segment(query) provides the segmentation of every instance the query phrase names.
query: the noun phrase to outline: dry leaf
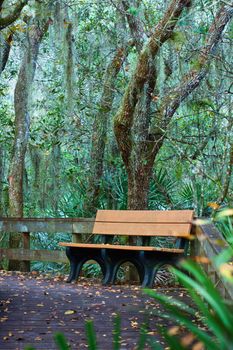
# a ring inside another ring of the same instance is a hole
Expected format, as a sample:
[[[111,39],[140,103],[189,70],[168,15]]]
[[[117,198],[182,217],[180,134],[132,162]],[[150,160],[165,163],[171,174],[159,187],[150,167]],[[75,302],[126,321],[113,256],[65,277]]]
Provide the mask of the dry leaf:
[[[42,338],[38,336],[39,337],[37,337],[33,340],[37,341],[41,341],[42,339]]]
[[[192,348],[192,350],[204,350],[204,344],[201,342],[199,342],[195,344]]]
[[[177,335],[179,333],[180,327],[179,326],[175,326],[173,327],[168,330],[168,334],[172,336]]]
[[[66,315],[70,315],[76,313],[76,311],[74,310],[67,310],[67,312],[66,310],[64,314]]]
[[[195,336],[191,333],[188,334],[182,337],[181,342],[182,345],[187,347],[188,346],[192,343],[195,338]]]

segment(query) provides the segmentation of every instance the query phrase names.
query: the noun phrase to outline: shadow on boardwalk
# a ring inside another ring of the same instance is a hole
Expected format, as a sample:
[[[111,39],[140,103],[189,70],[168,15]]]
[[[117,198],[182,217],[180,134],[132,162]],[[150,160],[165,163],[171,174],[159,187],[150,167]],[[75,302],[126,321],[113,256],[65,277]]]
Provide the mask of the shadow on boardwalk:
[[[148,322],[149,332],[155,341],[162,342],[157,333],[157,327],[165,322],[159,316],[153,315],[153,311],[162,312],[158,304],[151,298],[143,294],[139,286],[120,286],[104,287],[98,282],[83,279],[79,284],[66,284],[63,279],[55,278],[48,278],[31,274],[9,273],[0,271],[0,350],[19,350],[24,349],[26,345],[32,345],[38,350],[46,349],[50,350],[57,349],[53,340],[53,334],[58,331],[64,333],[67,338],[72,349],[87,349],[87,343],[84,328],[85,320],[93,319],[100,350],[112,350],[112,321],[115,314],[119,313],[121,317],[122,339],[121,350],[135,349],[139,333],[140,326],[144,321]],[[159,292],[188,300],[183,289],[177,288],[158,288]],[[172,326],[171,321],[167,321],[166,327]]]

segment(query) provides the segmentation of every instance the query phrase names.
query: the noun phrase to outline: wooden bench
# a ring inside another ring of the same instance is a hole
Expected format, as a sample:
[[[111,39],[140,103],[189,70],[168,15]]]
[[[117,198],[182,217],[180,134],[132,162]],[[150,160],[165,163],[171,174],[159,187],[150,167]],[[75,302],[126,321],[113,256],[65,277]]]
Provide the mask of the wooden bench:
[[[137,269],[141,283],[143,287],[152,287],[157,272],[162,265],[169,264],[176,266],[179,260],[186,255],[191,231],[194,212],[192,210],[150,211],[112,210],[98,210],[93,228],[92,234],[95,239],[100,238],[101,243],[74,243],[60,242],[59,245],[66,247],[66,253],[70,263],[70,274],[67,282],[75,281],[79,276],[83,265],[87,260],[94,260],[100,265],[103,275],[103,284],[108,285],[114,283],[119,267],[126,262],[130,262],[134,264]],[[172,247],[160,247],[151,245],[151,240],[156,237],[173,237],[174,241]],[[121,240],[122,236],[131,237],[139,237],[135,240],[141,240],[140,245],[122,244],[118,242],[113,242],[116,238]]]

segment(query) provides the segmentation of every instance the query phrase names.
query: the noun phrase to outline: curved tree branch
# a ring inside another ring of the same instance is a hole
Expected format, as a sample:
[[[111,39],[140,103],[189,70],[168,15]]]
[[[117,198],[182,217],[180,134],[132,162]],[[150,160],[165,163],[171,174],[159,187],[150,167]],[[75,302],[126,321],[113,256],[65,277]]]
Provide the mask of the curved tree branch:
[[[132,145],[131,142],[131,132],[134,116],[134,112],[148,78],[150,71],[150,63],[155,57],[163,43],[170,38],[179,18],[181,15],[184,8],[190,5],[190,0],[173,0],[164,15],[164,16],[156,26],[154,32],[148,42],[142,50],[139,56],[137,65],[132,78],[125,92],[121,106],[114,120],[114,129],[117,140],[124,162],[127,164],[129,160]]]
[[[156,116],[160,123],[160,127],[166,130],[168,124],[174,114],[180,105],[183,100],[188,96],[199,86],[201,82],[205,77],[208,72],[211,59],[212,59],[223,32],[227,24],[231,19],[233,15],[233,6],[223,5],[218,12],[209,30],[205,46],[201,49],[196,64],[196,68],[190,70],[183,78],[180,84],[177,88],[171,89],[167,95],[162,100],[160,109]],[[158,124],[153,126],[152,127],[152,135],[153,133],[153,129],[158,130]]]
[[[3,41],[2,46],[2,52],[0,52],[0,75],[4,70],[5,68],[9,57],[11,46],[11,45],[13,38],[14,31],[11,31],[8,35],[6,39]]]
[[[122,4],[124,9],[127,20],[130,30],[132,36],[134,40],[137,51],[140,52],[147,37],[144,30],[143,25],[139,17],[137,16],[133,16],[133,15],[129,13],[130,5],[128,1],[129,0],[122,0]]]
[[[13,10],[10,14],[5,17],[0,18],[0,30],[1,30],[7,27],[17,20],[20,15],[21,12],[23,8],[28,2],[28,0],[23,0],[16,4]],[[2,6],[4,1],[1,1],[0,4],[0,11],[2,10]]]

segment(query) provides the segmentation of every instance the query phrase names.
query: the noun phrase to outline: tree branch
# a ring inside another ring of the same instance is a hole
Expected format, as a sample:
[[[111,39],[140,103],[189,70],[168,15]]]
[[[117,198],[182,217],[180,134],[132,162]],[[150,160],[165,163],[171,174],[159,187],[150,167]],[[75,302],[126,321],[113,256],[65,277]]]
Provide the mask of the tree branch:
[[[0,12],[2,10],[2,6],[5,0],[0,0]]]
[[[12,30],[5,40],[2,45],[2,53],[0,53],[0,75],[4,70],[5,68],[9,57],[11,46],[11,45],[13,38],[14,30]]]
[[[206,44],[201,50],[196,64],[197,68],[190,70],[183,78],[181,84],[177,88],[170,90],[168,94],[163,98],[159,112],[157,112],[157,121],[159,119],[161,123],[160,127],[166,129],[169,122],[183,100],[188,96],[199,86],[201,82],[207,74],[209,68],[209,64],[219,42],[222,34],[227,24],[231,19],[233,15],[233,7],[225,5],[224,4],[218,12],[209,30],[208,36],[206,42]],[[151,127],[157,130],[158,126],[154,126]]]
[[[1,18],[0,19],[0,30],[4,29],[5,28],[11,24],[16,20],[17,20],[20,15],[21,12],[23,8],[28,2],[28,0],[23,0],[16,4],[14,9],[13,9],[12,13],[5,17]],[[0,3],[0,9],[1,9],[3,2],[2,0]]]
[[[144,30],[143,25],[139,17],[134,16],[128,12],[130,7],[128,0],[122,0],[122,4],[125,11],[125,13],[130,30],[132,36],[134,40],[137,51],[140,52],[147,37]]]
[[[124,161],[127,163],[131,149],[131,130],[133,123],[135,108],[139,100],[145,84],[148,80],[148,76],[150,72],[150,63],[155,57],[163,43],[170,38],[179,18],[181,15],[184,8],[190,5],[190,0],[173,0],[164,15],[164,16],[156,26],[154,32],[148,42],[141,51],[136,68],[124,95],[121,107],[119,109],[114,121],[114,129],[118,144]]]
[[[229,161],[227,169],[227,171],[225,179],[223,186],[223,191],[221,196],[219,200],[218,199],[218,204],[222,204],[225,199],[227,196],[229,190],[231,178],[233,171],[233,142],[230,146],[229,157]]]

